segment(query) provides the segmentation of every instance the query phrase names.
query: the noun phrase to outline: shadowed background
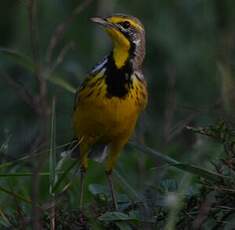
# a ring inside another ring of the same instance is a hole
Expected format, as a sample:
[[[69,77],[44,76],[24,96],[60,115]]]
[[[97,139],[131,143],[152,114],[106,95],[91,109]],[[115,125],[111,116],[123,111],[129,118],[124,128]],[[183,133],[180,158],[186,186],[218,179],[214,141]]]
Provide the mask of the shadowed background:
[[[29,154],[33,154],[49,148],[52,107],[53,97],[55,101],[54,123],[56,127],[54,137],[57,146],[70,142],[73,137],[71,117],[74,98],[73,92],[79,85],[91,68],[110,51],[111,43],[106,34],[98,27],[88,21],[91,16],[105,16],[115,13],[124,13],[136,16],[144,23],[146,31],[146,57],[144,65],[144,74],[148,83],[149,95],[148,108],[141,118],[134,137],[139,142],[184,162],[191,162],[202,167],[210,167],[208,162],[215,160],[223,150],[220,145],[206,138],[202,138],[185,129],[185,126],[207,126],[221,119],[234,121],[235,95],[234,91],[235,51],[235,12],[234,14],[235,2],[230,0],[197,0],[167,1],[163,0],[127,1],[122,0],[78,1],[55,0],[51,1],[41,0],[32,5],[33,1],[1,1],[0,6],[0,140],[1,149],[0,162],[3,164]],[[145,154],[142,154],[128,146],[121,156],[117,168],[121,175],[139,192],[146,192],[149,186],[158,186],[164,178],[168,177],[178,180],[182,177],[182,173],[171,168]],[[35,195],[37,200],[44,203],[48,197],[48,178],[38,178],[38,186],[33,193],[32,178],[12,177],[0,182],[1,186],[28,196]],[[42,159],[13,165],[8,169],[3,169],[2,173],[33,172],[36,177],[39,171],[48,171],[48,156]],[[92,183],[105,185],[104,167],[91,161],[86,185]],[[68,207],[78,207],[78,178],[73,184],[68,192]],[[16,208],[15,199],[5,199],[9,196],[5,194],[0,197],[1,206],[10,212],[12,207]],[[57,153],[57,160],[60,159],[61,148]],[[25,210],[29,210],[26,204],[22,204]],[[91,199],[89,191],[86,198]]]

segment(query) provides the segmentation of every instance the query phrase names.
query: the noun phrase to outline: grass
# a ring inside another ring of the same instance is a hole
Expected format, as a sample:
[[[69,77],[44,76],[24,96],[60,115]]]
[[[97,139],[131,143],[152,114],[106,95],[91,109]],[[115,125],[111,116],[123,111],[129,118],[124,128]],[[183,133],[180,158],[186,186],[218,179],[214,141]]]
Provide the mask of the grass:
[[[0,73],[20,98],[34,111],[33,116],[41,122],[39,128],[49,129],[50,133],[46,137],[47,145],[42,148],[34,147],[35,140],[29,138],[31,151],[20,154],[15,151],[13,157],[8,150],[12,147],[18,151],[18,146],[14,146],[15,134],[8,132],[5,139],[1,140],[0,152],[1,156],[0,169],[0,229],[17,229],[39,225],[44,229],[119,229],[123,230],[136,229],[188,229],[188,225],[193,229],[235,229],[235,162],[235,130],[231,124],[223,122],[212,122],[214,116],[210,117],[209,121],[196,121],[200,123],[213,123],[207,127],[195,127],[187,126],[185,140],[193,136],[197,140],[187,149],[184,141],[179,152],[172,141],[164,150],[167,154],[138,142],[130,142],[127,148],[120,158],[119,163],[114,173],[115,186],[119,203],[119,211],[112,210],[112,202],[103,171],[103,166],[91,161],[86,181],[85,206],[83,211],[78,209],[79,185],[79,162],[60,155],[71,143],[60,144],[58,136],[61,135],[57,128],[65,121],[58,116],[65,113],[65,102],[61,111],[60,103],[64,92],[69,92],[72,97],[75,92],[75,88],[67,78],[70,74],[63,75],[63,70],[70,66],[70,71],[74,71],[73,64],[79,65],[78,61],[63,63],[67,51],[73,47],[73,42],[67,44],[63,47],[62,41],[69,25],[92,1],[86,0],[78,4],[70,16],[57,26],[50,40],[42,41],[45,34],[51,34],[49,30],[41,35],[37,27],[37,1],[29,0],[27,5],[29,18],[26,23],[29,27],[32,49],[23,53],[16,50],[3,47],[0,48],[1,66]],[[153,67],[150,71],[152,76],[158,75],[158,89],[163,88],[170,91],[166,106],[166,116],[169,127],[174,123],[172,117],[182,116],[175,109],[176,97],[184,97],[192,91],[190,87],[195,86],[195,93],[191,95],[193,100],[179,100],[182,104],[198,100],[194,105],[206,106],[202,100],[206,99],[207,91],[215,91],[211,85],[215,72],[216,66],[210,67],[207,60],[212,60],[212,54],[213,44],[205,43],[206,39],[212,41],[204,30],[203,36],[197,37],[199,24],[203,28],[216,28],[216,24],[208,24],[215,22],[215,18],[205,22],[199,19],[208,18],[194,13],[189,2],[188,4],[177,5],[181,9],[173,12],[180,12],[180,18],[176,17],[177,13],[172,14],[158,3],[159,14],[154,13],[159,20],[156,28],[156,21],[151,19],[153,31],[148,46],[152,46],[152,63]],[[216,37],[216,49],[226,54],[226,60],[219,61],[214,59],[217,63],[218,73],[221,77],[222,83],[221,92],[227,111],[233,111],[233,90],[234,86],[232,70],[227,59],[233,49],[232,44],[223,40],[222,44],[226,44],[227,48],[223,45],[218,48],[218,42]],[[189,123],[195,124],[195,115],[201,112],[192,106],[192,113],[176,126],[172,133],[166,129],[166,135],[173,136],[180,130],[184,130],[184,124]],[[189,33],[188,29],[183,32],[184,25],[181,21],[182,15],[194,15],[188,19],[198,25],[190,28],[194,33]],[[155,80],[150,79],[150,91],[153,95],[152,99],[158,98],[158,105],[162,106],[164,96],[154,93]],[[205,77],[200,83],[206,82],[206,93],[197,95],[198,75]],[[156,54],[153,49],[161,44],[161,49],[156,51],[161,55],[160,67],[156,69]],[[232,32],[223,28],[213,32],[213,34],[226,32],[224,37],[232,40]],[[36,199],[33,199],[32,190],[36,176],[40,179],[35,184],[39,184]],[[183,78],[178,89],[181,93],[176,95],[175,80],[179,76]],[[152,125],[158,128],[158,115],[154,114]],[[40,50],[40,42],[49,44],[47,50]],[[23,74],[28,79],[24,82],[18,81],[18,75]],[[37,220],[32,223],[34,208],[39,215]],[[207,106],[206,111],[212,109],[214,114],[217,102],[212,106]],[[188,35],[196,38],[188,47]],[[150,142],[157,135],[153,127]],[[14,123],[18,115],[14,103]],[[161,79],[161,75],[165,78],[165,71],[169,81],[165,82]],[[42,161],[42,165],[38,171],[33,169]],[[203,50],[199,47],[203,43],[208,49]],[[188,57],[185,52],[179,50],[190,50]],[[22,47],[19,44],[13,44],[12,47]],[[32,58],[24,53],[33,53]],[[172,34],[172,28],[177,28],[176,32]],[[183,12],[183,5],[189,10]],[[171,60],[175,55],[177,62]],[[164,55],[171,61],[166,62]],[[5,97],[1,103],[5,105]],[[180,157],[186,153],[188,157]],[[54,90],[62,93],[56,94]],[[59,95],[56,99],[53,95]],[[36,136],[40,136],[39,130]],[[64,139],[66,135],[62,134]]]
[[[153,229],[160,226],[165,226],[164,229],[175,229],[190,222],[195,224],[197,219],[200,224],[200,214],[203,203],[207,194],[216,193],[217,197],[214,203],[214,208],[207,213],[207,222],[214,220],[214,225],[227,226],[225,225],[231,222],[221,221],[209,214],[217,211],[226,219],[226,215],[233,216],[235,211],[233,207],[235,191],[235,174],[234,165],[229,165],[228,161],[232,160],[234,156],[230,156],[225,153],[221,156],[224,159],[215,163],[214,171],[203,169],[199,167],[177,161],[146,146],[134,143],[129,143],[132,147],[154,159],[162,161],[170,166],[185,172],[181,182],[178,182],[173,179],[164,178],[159,186],[147,186],[140,191],[133,187],[129,181],[116,170],[114,175],[120,187],[118,191],[119,208],[119,212],[114,212],[111,207],[111,198],[106,186],[99,184],[91,184],[88,186],[91,197],[87,202],[82,213],[79,210],[76,205],[71,209],[62,205],[66,195],[76,201],[77,193],[73,193],[73,186],[77,183],[76,168],[77,162],[66,158],[58,159],[59,155],[57,155],[55,150],[60,148],[55,146],[55,100],[53,100],[51,126],[51,141],[48,160],[49,172],[40,172],[40,177],[44,177],[43,182],[48,184],[48,192],[44,191],[46,196],[40,202],[39,206],[42,211],[44,225],[54,230],[56,226],[63,228],[72,220],[79,226],[97,226],[93,229],[109,229],[110,227],[120,229],[137,229],[149,226]],[[23,172],[18,170],[23,168],[23,162],[26,162],[31,158],[25,156],[18,161],[2,163],[0,176],[3,183],[0,189],[3,197],[17,201],[17,205],[24,216],[29,216],[31,203],[30,196],[30,190],[23,178],[32,176],[31,172]],[[233,143],[233,132],[224,125],[216,129],[217,135],[215,136],[215,126],[204,128],[195,128],[193,132],[199,132],[204,135],[209,135],[224,145]],[[14,226],[14,223],[21,223],[23,220],[18,216],[14,214],[14,207],[5,209],[3,205],[0,214],[1,223],[9,227]],[[15,178],[24,184],[25,191],[19,189],[12,191],[7,184],[12,183],[12,178]],[[195,178],[200,179],[195,184]],[[232,148],[226,151],[234,151]],[[226,135],[226,142],[223,140]],[[16,170],[13,174],[12,169]],[[78,185],[75,189],[79,190]],[[187,212],[192,214],[183,214]]]

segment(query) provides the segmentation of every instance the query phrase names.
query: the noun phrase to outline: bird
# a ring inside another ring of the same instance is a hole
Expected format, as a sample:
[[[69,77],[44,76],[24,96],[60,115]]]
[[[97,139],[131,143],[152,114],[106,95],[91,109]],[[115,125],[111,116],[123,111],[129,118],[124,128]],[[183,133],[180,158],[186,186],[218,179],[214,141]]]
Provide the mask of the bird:
[[[123,14],[114,14],[106,17],[94,17],[90,18],[91,21],[101,26],[111,39],[112,43],[112,47],[110,53],[102,59],[103,60],[93,67],[80,86],[76,91],[73,114],[73,124],[76,143],[76,151],[73,152],[79,160],[81,177],[80,184],[80,196],[79,200],[81,210],[83,207],[84,183],[85,176],[88,169],[88,159],[93,158],[104,161],[105,158],[105,170],[108,180],[112,201],[112,205],[115,210],[119,209],[113,183],[112,174],[120,153],[133,133],[140,113],[145,109],[148,99],[147,85],[143,73],[143,63],[145,55],[145,32],[144,27],[140,20],[134,16]]]

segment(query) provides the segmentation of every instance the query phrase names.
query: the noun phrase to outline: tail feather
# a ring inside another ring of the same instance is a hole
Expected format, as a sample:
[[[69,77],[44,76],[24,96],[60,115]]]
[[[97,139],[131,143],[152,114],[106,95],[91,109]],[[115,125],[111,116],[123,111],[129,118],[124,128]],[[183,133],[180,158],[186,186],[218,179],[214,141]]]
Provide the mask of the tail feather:
[[[104,161],[108,153],[108,145],[106,144],[96,144],[92,146],[89,153],[89,158],[101,163],[102,162]]]
[[[93,145],[92,145],[89,151],[88,156],[91,159],[101,163],[102,162],[104,161],[108,153],[108,145],[106,144],[95,144]],[[79,144],[81,143],[74,140],[76,140],[75,138],[70,146],[69,146],[67,151],[71,152],[69,153],[70,157],[75,159],[79,159],[80,151]]]

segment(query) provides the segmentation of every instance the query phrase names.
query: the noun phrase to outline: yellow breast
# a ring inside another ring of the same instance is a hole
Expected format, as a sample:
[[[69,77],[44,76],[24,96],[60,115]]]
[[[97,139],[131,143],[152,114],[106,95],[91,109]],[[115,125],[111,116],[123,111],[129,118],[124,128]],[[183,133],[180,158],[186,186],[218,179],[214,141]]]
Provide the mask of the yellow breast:
[[[145,85],[140,82],[139,80],[135,79],[131,88],[125,98],[120,98],[116,97],[108,98],[106,94],[106,84],[100,82],[99,86],[94,87],[94,89],[85,90],[80,94],[74,114],[73,118],[76,135],[81,138],[82,137],[87,137],[91,138],[95,142],[98,140],[104,142],[110,142],[114,138],[124,138],[128,139],[132,132],[135,126],[138,117],[140,112],[144,107],[147,102],[147,94]]]

